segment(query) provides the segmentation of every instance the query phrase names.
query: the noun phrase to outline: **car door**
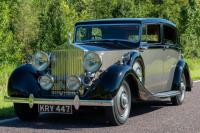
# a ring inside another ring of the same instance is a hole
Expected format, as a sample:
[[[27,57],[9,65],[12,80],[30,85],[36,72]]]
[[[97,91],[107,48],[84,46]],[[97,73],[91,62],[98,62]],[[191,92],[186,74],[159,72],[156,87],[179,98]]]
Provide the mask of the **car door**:
[[[145,88],[149,90],[151,93],[155,93],[159,92],[164,89],[163,88],[164,81],[163,78],[163,60],[164,56],[162,40],[161,31],[161,25],[159,24],[147,24],[143,25],[141,41],[140,47],[141,51],[141,55],[143,59],[145,67]]]
[[[164,82],[163,91],[167,91],[171,90],[172,83],[176,66],[178,61],[181,56],[181,54],[179,48],[179,40],[177,36],[177,32],[176,29],[168,25],[163,25],[163,42],[165,46],[164,55],[164,75],[163,73]]]

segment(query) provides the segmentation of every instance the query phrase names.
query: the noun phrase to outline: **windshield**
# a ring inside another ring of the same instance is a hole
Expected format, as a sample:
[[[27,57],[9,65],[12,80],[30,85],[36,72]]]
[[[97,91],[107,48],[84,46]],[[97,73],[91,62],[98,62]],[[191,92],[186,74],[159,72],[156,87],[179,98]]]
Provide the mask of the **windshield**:
[[[128,41],[134,43],[138,43],[140,38],[139,37],[139,24],[119,24],[115,25],[111,24],[102,24],[98,25],[91,25],[77,26],[76,30],[75,37],[74,41],[77,42],[81,43],[82,42],[88,42],[92,41],[92,42],[96,41],[111,40],[121,40]]]

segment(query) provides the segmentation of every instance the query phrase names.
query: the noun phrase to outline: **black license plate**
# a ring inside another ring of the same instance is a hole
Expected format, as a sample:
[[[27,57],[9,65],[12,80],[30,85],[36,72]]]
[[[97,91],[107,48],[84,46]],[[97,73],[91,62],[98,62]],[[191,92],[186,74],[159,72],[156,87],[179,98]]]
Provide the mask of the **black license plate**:
[[[40,104],[39,107],[39,112],[44,112],[55,113],[59,113],[72,114],[73,113],[72,110],[72,106],[70,105],[52,105]]]

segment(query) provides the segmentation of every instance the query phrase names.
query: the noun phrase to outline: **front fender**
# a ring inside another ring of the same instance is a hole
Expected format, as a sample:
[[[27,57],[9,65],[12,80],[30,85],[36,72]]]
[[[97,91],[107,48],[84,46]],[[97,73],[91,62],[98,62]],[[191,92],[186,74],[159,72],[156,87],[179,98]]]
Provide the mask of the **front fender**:
[[[175,73],[174,72],[174,77],[172,85],[172,90],[178,90],[180,86],[181,81],[181,77],[183,73],[184,74],[186,79],[186,89],[187,91],[191,91],[191,90],[193,83],[191,79],[189,68],[186,62],[182,59],[180,60],[179,60],[176,66]]]
[[[110,67],[104,72],[100,75],[98,81],[97,79],[96,84],[91,91],[89,96],[88,96],[89,98],[106,99],[112,99],[116,94],[124,78],[125,78],[129,75],[131,75],[135,78],[137,79],[138,78],[134,72],[131,68],[130,66],[121,64],[115,64]]]
[[[143,60],[139,52],[133,51],[135,52],[131,52],[130,55],[130,59],[127,64],[130,66],[132,66],[136,59],[137,58],[139,58],[143,61]],[[141,64],[142,63],[144,62],[141,62]],[[142,65],[143,65],[144,64],[142,64]]]
[[[24,64],[26,65],[22,65],[15,69],[9,78],[8,83],[8,88],[7,86],[8,91],[8,95],[10,96],[17,97],[28,97],[30,93],[34,94],[35,97],[39,97],[40,87],[37,80],[39,76],[39,72],[30,64]]]

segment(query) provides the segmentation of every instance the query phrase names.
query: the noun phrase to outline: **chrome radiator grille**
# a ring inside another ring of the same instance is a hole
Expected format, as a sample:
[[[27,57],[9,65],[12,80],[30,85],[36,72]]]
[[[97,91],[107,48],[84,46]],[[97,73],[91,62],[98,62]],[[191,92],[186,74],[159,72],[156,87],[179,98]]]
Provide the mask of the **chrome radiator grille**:
[[[84,53],[82,50],[75,48],[69,48],[71,49],[53,51],[52,53],[51,66],[51,73],[54,78],[55,82],[54,86],[51,91],[52,93],[52,95],[64,96],[69,95],[73,95],[74,92],[69,92],[66,86],[66,81],[68,76],[74,75],[78,76],[84,73],[83,66],[82,67]]]

